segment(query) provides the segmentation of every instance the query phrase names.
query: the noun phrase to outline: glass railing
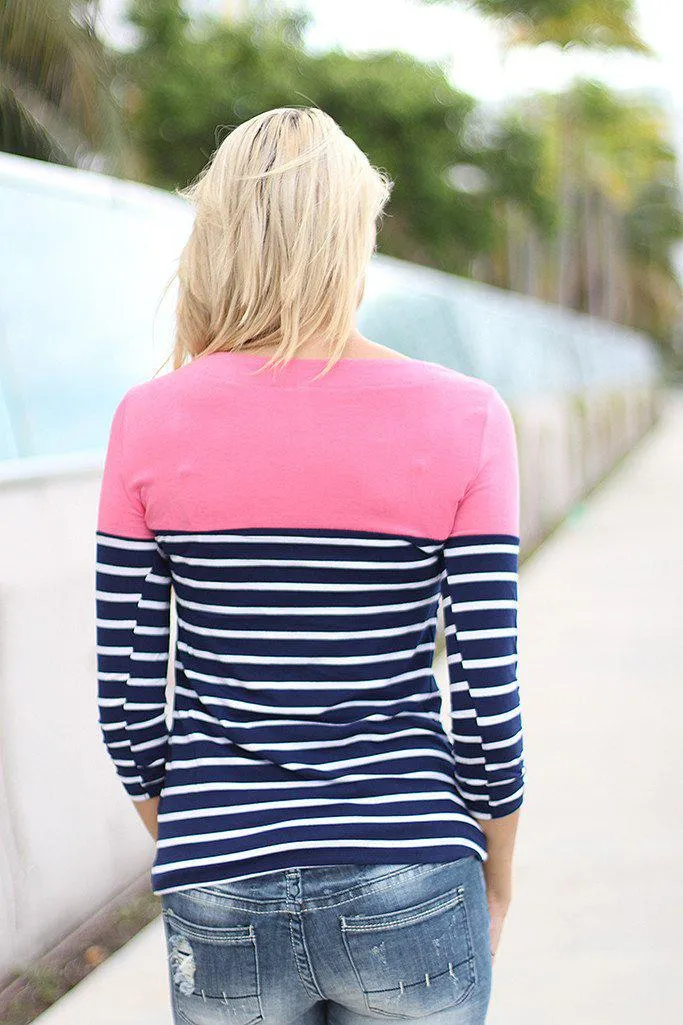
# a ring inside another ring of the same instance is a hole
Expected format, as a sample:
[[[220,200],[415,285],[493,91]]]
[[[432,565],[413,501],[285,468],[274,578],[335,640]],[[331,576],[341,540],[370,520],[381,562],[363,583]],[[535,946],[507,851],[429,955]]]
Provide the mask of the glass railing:
[[[173,343],[174,271],[192,223],[191,210],[182,199],[159,190],[16,157],[0,155],[0,219],[4,234],[0,260],[0,461],[99,451],[105,446],[113,409],[128,387],[153,375],[169,354]],[[370,266],[358,326],[369,337],[407,355],[436,362],[492,382],[508,400],[522,400],[530,394],[566,392],[653,382],[661,371],[654,346],[643,336],[517,295],[386,257],[376,257]]]

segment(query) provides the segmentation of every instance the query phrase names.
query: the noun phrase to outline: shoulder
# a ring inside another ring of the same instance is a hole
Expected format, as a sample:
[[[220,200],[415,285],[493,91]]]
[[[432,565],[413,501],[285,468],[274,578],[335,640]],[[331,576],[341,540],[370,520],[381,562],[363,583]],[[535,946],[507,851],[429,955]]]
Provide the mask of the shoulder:
[[[181,393],[192,390],[197,381],[194,364],[187,364],[178,369],[165,372],[153,378],[132,385],[121,397],[116,414],[123,415],[127,423],[143,424],[149,418],[156,419],[172,408]]]
[[[424,360],[414,360],[416,378],[421,379],[431,390],[436,401],[442,403],[454,413],[456,409],[468,417],[472,415],[485,419],[490,410],[508,407],[496,387],[489,382],[435,362]]]

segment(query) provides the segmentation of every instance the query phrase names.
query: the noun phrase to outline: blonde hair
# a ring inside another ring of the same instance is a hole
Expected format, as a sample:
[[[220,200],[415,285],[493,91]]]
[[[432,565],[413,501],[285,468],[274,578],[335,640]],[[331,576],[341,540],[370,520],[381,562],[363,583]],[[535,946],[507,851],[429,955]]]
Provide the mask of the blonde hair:
[[[244,351],[279,343],[267,366],[284,365],[309,338],[319,337],[331,352],[323,374],[330,370],[340,355],[354,325],[356,309],[362,298],[365,273],[375,245],[375,231],[393,184],[325,112],[315,107],[271,109],[241,124],[228,135],[193,184],[180,192],[195,208],[194,226],[179,261],[174,369],[196,357],[216,351]]]

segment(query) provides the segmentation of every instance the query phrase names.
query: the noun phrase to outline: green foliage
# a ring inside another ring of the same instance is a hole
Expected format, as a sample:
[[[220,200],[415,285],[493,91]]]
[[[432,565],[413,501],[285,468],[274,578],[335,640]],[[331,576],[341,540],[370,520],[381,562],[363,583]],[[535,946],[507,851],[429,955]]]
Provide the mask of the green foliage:
[[[536,45],[547,41],[563,47],[575,45],[599,49],[625,49],[640,52],[650,52],[634,27],[634,0],[473,0],[474,5],[482,14],[497,18],[509,19],[512,29],[511,42]],[[424,3],[460,3],[462,0],[423,0]]]
[[[494,128],[492,145],[481,153],[482,166],[487,169],[492,183],[492,196],[497,199],[511,201],[519,208],[528,212],[531,221],[543,236],[554,234],[557,224],[557,212],[556,205],[544,182],[546,144],[542,134],[515,111],[509,110]]]
[[[93,0],[0,0],[0,78],[3,88],[0,98],[0,149],[59,162],[79,163],[96,150],[114,153],[120,149],[121,126],[118,108],[111,91],[112,67],[104,46],[95,34],[94,25],[97,3]]]
[[[396,182],[382,240],[382,249],[398,256],[435,264],[450,269],[464,269],[472,254],[490,245],[492,229],[488,204],[483,196],[463,196],[454,191],[445,177],[449,167],[475,158],[464,141],[464,127],[475,105],[471,98],[451,87],[439,67],[426,66],[400,53],[382,54],[375,57],[354,57],[334,52],[312,61],[306,91],[315,103],[332,115],[378,166],[385,168]]]
[[[659,104],[643,95],[616,93],[600,82],[581,81],[562,94],[538,95],[518,105],[518,116],[543,138],[544,189],[556,204],[562,244],[548,247],[542,256],[548,297],[642,328],[662,341],[671,340],[681,308],[681,286],[673,260],[674,246],[683,239],[683,218],[676,155],[669,140],[671,129]]]
[[[472,0],[472,4],[483,14],[495,17],[524,17],[536,23],[544,19],[552,17],[565,17],[570,15],[577,6],[577,0]],[[421,0],[426,4],[453,4],[456,0]]]
[[[14,92],[5,86],[0,85],[0,151],[66,165],[72,165],[69,157],[39,121],[22,104]]]
[[[618,95],[600,82],[586,81],[579,83],[563,97],[559,116],[564,125],[570,120],[581,147],[582,173],[586,182],[597,187],[625,216],[626,238],[633,257],[653,262],[673,277],[675,273],[671,261],[671,246],[683,237],[683,221],[675,151],[668,138],[669,129],[661,109],[655,102],[643,97]]]
[[[634,202],[626,220],[628,242],[634,254],[674,273],[671,262],[672,246],[679,243],[683,237],[683,211],[681,207],[680,190],[676,182],[669,180],[653,180],[643,184],[634,197]]]
[[[546,199],[539,192],[538,141],[531,130],[511,121],[483,141],[471,140],[470,122],[476,111],[473,99],[451,86],[442,68],[396,52],[356,57],[337,50],[315,57],[302,48],[302,23],[292,18],[272,18],[234,24],[210,19],[191,26],[178,0],[136,0],[131,15],[142,34],[137,49],[126,58],[125,71],[131,82],[129,105],[136,142],[144,159],[144,177],[171,189],[193,180],[224,135],[234,126],[264,110],[277,106],[316,105],[327,111],[362,148],[374,164],[386,170],[396,182],[381,239],[382,251],[456,272],[467,272],[474,257],[495,245],[497,226],[493,213],[495,197],[512,196],[545,228],[552,220]],[[473,164],[488,175],[488,184],[475,194],[455,189],[448,178],[451,167]]]

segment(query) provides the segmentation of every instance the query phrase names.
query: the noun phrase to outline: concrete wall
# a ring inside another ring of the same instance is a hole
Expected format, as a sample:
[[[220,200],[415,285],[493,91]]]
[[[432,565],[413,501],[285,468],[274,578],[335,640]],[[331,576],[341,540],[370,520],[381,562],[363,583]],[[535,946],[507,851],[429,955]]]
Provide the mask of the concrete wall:
[[[2,523],[3,551],[0,572],[0,922],[0,981],[7,979],[11,970],[30,961],[76,927],[143,871],[154,848],[115,775],[97,728],[94,592],[94,533],[99,471],[84,471],[0,484],[0,518]]]

